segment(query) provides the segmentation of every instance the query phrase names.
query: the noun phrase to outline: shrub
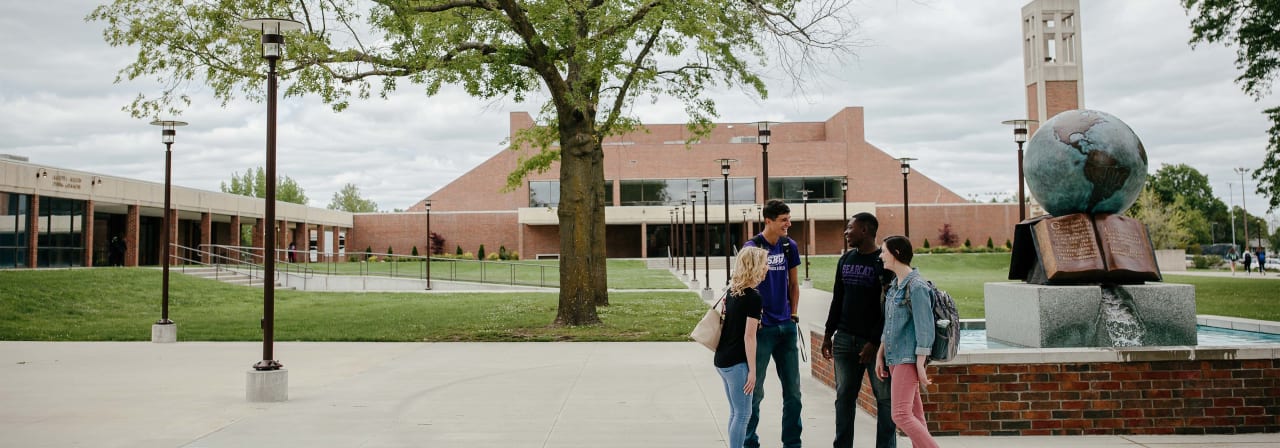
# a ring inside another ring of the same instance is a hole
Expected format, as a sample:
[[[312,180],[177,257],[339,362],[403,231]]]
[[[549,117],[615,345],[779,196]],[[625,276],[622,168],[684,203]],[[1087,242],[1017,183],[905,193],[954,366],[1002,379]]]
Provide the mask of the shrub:
[[[945,222],[938,232],[938,239],[941,246],[954,247],[958,245],[960,241],[958,235],[953,230],[951,224]]]
[[[1012,245],[1010,240],[1007,239],[1004,245],[1005,248],[1010,250],[1012,249]]]
[[[926,238],[923,243],[922,248],[924,249],[928,249],[930,248],[930,244],[928,239]],[[929,253],[926,251],[922,253]],[[918,253],[920,252],[918,251],[917,251]]]
[[[475,259],[475,255],[470,252],[466,252],[456,257],[460,259],[468,260],[471,259]]]
[[[372,251],[371,246],[367,246],[364,252],[365,257],[367,258],[371,256],[372,255]]]
[[[931,249],[929,247],[925,246],[926,247],[918,247],[914,249],[914,253],[917,254],[926,254],[931,253]]]
[[[989,237],[986,243],[986,247],[989,249],[994,249],[993,241],[991,237]]]
[[[498,259],[503,260],[507,260],[509,259],[509,255],[506,248],[505,249],[505,245],[501,245],[498,254]]]
[[[958,252],[956,250],[950,247],[939,247],[931,249],[931,253],[938,254],[945,254]]]
[[[411,255],[415,257],[418,257],[420,254],[415,244],[412,248]]]
[[[380,259],[376,256],[372,256],[372,255],[368,257],[367,261],[372,263],[373,262],[378,262],[379,260]]]
[[[500,255],[499,253],[489,253],[486,258],[488,260],[492,261],[496,261],[501,260]]]
[[[971,242],[967,237],[964,241],[963,246],[966,248],[970,248],[972,247]]]
[[[455,255],[463,255],[464,253],[459,244],[457,247],[456,245],[456,250]]]
[[[483,244],[482,243],[479,247],[478,254],[478,258],[476,259],[483,260],[485,259],[485,248]]]
[[[515,251],[512,251],[508,253],[511,260],[519,260],[519,253]]]
[[[1210,267],[1217,267],[1223,263],[1223,257],[1215,255],[1210,255],[1206,257]]]
[[[430,240],[429,244],[428,253],[431,255],[443,255],[443,248],[446,241],[443,237],[436,232],[431,232],[429,239]]]

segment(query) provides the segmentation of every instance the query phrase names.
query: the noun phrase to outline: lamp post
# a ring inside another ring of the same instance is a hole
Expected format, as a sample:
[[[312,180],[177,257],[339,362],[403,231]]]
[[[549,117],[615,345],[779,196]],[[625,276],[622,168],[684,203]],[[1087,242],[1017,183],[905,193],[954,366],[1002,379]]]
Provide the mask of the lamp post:
[[[710,247],[709,242],[709,179],[705,178],[701,180],[701,188],[703,193],[704,205],[704,277],[706,281],[703,292],[705,299],[710,299],[711,292],[709,274],[709,251]]]
[[[723,234],[723,249],[725,253],[725,260],[726,276],[725,285],[728,286],[731,275],[730,254],[729,215],[729,189],[728,176],[730,172],[730,164],[739,161],[736,159],[721,158],[716,160],[721,165],[721,172],[724,179],[724,198],[725,222],[724,220],[725,228]],[[766,123],[761,126],[761,132],[765,132],[769,129]],[[767,158],[765,162],[767,164]]]
[[[432,290],[431,279],[431,260],[433,239],[430,228],[431,220],[430,212],[431,212],[431,199],[424,199],[423,203],[426,214],[426,234],[427,238],[426,247],[426,290]]]
[[[813,190],[803,189],[798,191],[802,194],[802,202],[804,216],[803,219],[805,234],[804,242],[805,270],[805,276],[803,284],[808,286],[811,282],[809,274],[809,246],[811,239],[811,228],[807,211],[807,203],[809,199],[809,195]]]
[[[1235,230],[1234,219],[1233,212],[1234,214],[1234,189],[1232,183],[1228,182],[1229,190],[1229,220],[1231,224],[1231,238],[1233,247],[1237,245]]]
[[[1018,169],[1019,215],[1020,222],[1026,220],[1025,211],[1026,208],[1023,161],[1023,145],[1028,139],[1029,126],[1038,123],[1038,120],[1020,119],[1002,121],[1002,124],[1013,126],[1014,136],[1014,140],[1018,146],[1017,157],[1018,155],[1017,165]]]
[[[751,224],[748,217],[749,212],[747,208],[740,209],[742,216],[742,220],[744,228],[744,233],[749,233]],[[747,235],[744,240],[750,238],[750,235]]]
[[[761,227],[760,231],[758,232],[753,228],[752,233],[753,237],[757,232],[758,233],[763,231],[764,222],[763,221],[762,212],[763,204],[754,204],[757,212],[757,222]]]
[[[171,228],[173,226],[171,208],[171,182],[172,160],[171,147],[175,140],[176,134],[175,127],[186,126],[187,122],[168,120],[155,120],[149,124],[162,127],[162,141],[165,145],[165,182],[162,239],[163,243],[162,278],[162,317],[153,325],[152,342],[176,342],[176,326],[169,318],[169,285],[172,241]]]
[[[256,363],[253,368],[259,371],[273,371],[282,369],[282,364],[275,360],[273,352],[274,324],[274,292],[276,276],[275,265],[276,234],[275,230],[276,208],[276,155],[277,61],[282,57],[284,41],[283,32],[302,30],[303,24],[294,20],[269,18],[243,20],[239,25],[261,32],[262,57],[268,61],[267,92],[267,122],[265,174],[266,178],[265,206],[266,234],[264,240],[267,256],[264,257],[264,271],[268,277],[263,283],[264,291],[264,314],[262,326],[264,333],[262,360]]]
[[[668,209],[670,228],[668,242],[668,254],[670,269],[674,272],[676,268],[676,264],[674,255],[674,251],[675,243],[674,245],[675,229],[675,214],[674,209]]]
[[[691,215],[692,221],[691,232],[691,241],[693,249],[692,257],[693,265],[693,279],[694,289],[697,289],[698,282],[697,273],[697,263],[696,248],[697,244],[696,231],[696,213],[697,191],[692,190],[689,192],[690,196],[690,202],[692,206]]]
[[[842,202],[842,219],[841,223],[844,224],[850,219],[847,212],[847,199],[848,181],[848,177],[846,176],[841,178]],[[842,247],[841,251],[842,255],[848,249],[848,245],[842,242],[841,247]]]
[[[904,236],[909,239],[909,219],[908,196],[908,175],[910,172],[910,162],[917,159],[914,158],[904,157],[903,158],[899,158],[901,171],[903,178],[903,209],[904,215],[903,219],[904,223]]]
[[[779,123],[768,121],[760,121],[755,123],[758,129],[757,141],[761,145],[762,151],[762,180],[761,184],[762,198],[762,202],[769,200],[769,184],[768,165],[767,148],[771,140],[771,126]]]
[[[1244,251],[1250,251],[1251,245],[1248,229],[1248,223],[1249,213],[1247,212],[1246,197],[1247,196],[1244,176],[1249,170],[1243,167],[1238,167],[1233,170],[1239,174],[1240,174],[1242,195],[1242,221],[1244,237]]]
[[[688,202],[688,201],[682,199],[680,204],[681,224],[681,258],[682,274],[684,278],[688,278],[687,262],[686,257],[688,257],[688,250],[685,246],[686,240],[684,233],[688,231],[688,222],[686,214],[685,214]]]

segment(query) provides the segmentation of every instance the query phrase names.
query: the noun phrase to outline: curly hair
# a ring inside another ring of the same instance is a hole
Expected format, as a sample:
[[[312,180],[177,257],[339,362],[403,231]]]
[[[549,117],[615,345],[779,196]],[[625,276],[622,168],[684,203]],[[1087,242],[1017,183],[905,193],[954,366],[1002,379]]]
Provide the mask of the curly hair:
[[[768,251],[759,247],[747,246],[742,249],[734,260],[729,291],[731,295],[741,295],[745,289],[754,287],[762,281],[768,272]]]

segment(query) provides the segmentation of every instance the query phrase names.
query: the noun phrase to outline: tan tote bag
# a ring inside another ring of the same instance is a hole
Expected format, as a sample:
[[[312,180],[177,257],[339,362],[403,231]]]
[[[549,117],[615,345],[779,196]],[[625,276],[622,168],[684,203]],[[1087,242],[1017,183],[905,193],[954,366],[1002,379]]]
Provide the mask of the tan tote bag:
[[[719,307],[724,299],[723,295],[705,314],[690,334],[691,338],[714,352],[717,348],[721,333],[723,324],[723,315]]]

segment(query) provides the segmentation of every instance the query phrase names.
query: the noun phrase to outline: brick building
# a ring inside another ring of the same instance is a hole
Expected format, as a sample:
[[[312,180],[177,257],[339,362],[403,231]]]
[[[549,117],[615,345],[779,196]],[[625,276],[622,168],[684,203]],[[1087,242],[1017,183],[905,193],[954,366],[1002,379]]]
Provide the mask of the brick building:
[[[634,258],[666,257],[673,244],[673,221],[697,222],[697,253],[704,251],[702,223],[709,216],[712,255],[723,255],[723,236],[727,230],[731,246],[736,247],[760,228],[758,206],[769,198],[783,198],[792,205],[792,237],[810,254],[838,254],[843,246],[842,230],[847,216],[863,211],[872,212],[881,220],[881,235],[903,234],[903,177],[897,155],[878,148],[865,140],[864,109],[849,106],[825,121],[774,123],[769,150],[769,192],[766,196],[762,183],[762,151],[755,124],[721,123],[707,136],[686,146],[690,133],[683,124],[652,124],[630,134],[613,137],[604,142],[607,256]],[[458,247],[475,254],[482,243],[490,254],[504,247],[526,259],[558,254],[558,167],[529,176],[516,190],[504,191],[507,176],[530,149],[502,151],[429,196],[431,229],[446,239],[444,250],[451,253]],[[928,238],[936,246],[939,227],[949,223],[961,239],[984,245],[988,237],[1000,245],[1012,237],[1012,228],[1018,218],[1016,204],[972,203],[933,180],[926,174],[912,168],[907,177],[911,239],[918,245]],[[427,214],[421,201],[404,213],[355,214],[350,246],[406,254],[426,247]],[[510,114],[511,134],[534,125],[532,117],[523,111]],[[725,225],[725,181],[717,159],[734,158],[728,177],[728,229]],[[703,207],[702,178],[709,181],[708,207]],[[680,207],[695,192],[697,207]],[[800,192],[811,189],[806,213]],[[685,225],[685,245],[692,243],[692,232]],[[841,180],[848,178],[847,198],[841,188]]]

